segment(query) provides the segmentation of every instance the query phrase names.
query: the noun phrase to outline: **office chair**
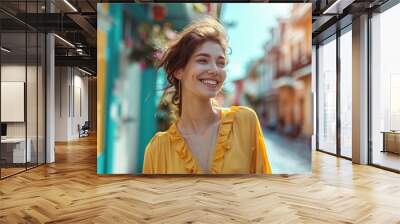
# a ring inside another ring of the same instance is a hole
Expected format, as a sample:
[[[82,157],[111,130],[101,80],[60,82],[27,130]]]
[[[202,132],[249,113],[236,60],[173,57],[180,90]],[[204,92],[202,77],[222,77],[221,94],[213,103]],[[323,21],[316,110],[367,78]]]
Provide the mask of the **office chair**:
[[[90,128],[89,121],[85,121],[84,125],[80,127],[80,125],[78,125],[79,133],[79,138],[82,137],[86,137],[90,134],[88,132]]]

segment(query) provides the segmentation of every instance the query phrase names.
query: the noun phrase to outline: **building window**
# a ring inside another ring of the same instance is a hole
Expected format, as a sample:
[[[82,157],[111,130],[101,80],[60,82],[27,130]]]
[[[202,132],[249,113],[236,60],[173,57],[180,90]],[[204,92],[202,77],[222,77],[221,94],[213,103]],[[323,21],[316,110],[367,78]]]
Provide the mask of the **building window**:
[[[318,117],[318,149],[324,151],[336,154],[336,73],[336,40],[334,36],[320,45],[318,49]]]
[[[352,34],[351,29],[340,36],[340,42],[340,123],[340,148],[341,156],[352,158]]]
[[[372,43],[371,56],[371,97],[370,101],[371,105],[371,121],[372,153],[371,155],[373,164],[397,170],[400,170],[400,102],[399,98],[400,94],[400,64],[398,60],[398,54],[400,51],[400,44],[398,41],[400,38],[400,33],[393,27],[397,27],[400,20],[400,5],[397,5],[379,14],[374,15],[371,19],[371,23],[372,35],[371,39]]]

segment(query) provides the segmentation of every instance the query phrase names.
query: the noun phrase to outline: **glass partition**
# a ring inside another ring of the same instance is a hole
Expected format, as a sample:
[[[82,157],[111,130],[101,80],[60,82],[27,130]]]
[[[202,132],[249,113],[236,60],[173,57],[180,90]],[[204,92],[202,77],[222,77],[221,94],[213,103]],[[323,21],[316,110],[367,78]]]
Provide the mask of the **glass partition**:
[[[335,35],[319,46],[318,51],[318,124],[318,150],[336,154],[336,92],[336,42]]]
[[[29,144],[26,140],[27,127],[26,122],[26,93],[27,87],[26,83],[27,73],[27,68],[26,64],[27,58],[27,36],[25,32],[2,32],[1,37],[1,45],[3,50],[1,50],[1,107],[1,121],[3,130],[1,144],[1,150],[2,168],[1,172],[2,178],[26,170],[26,161],[30,162],[31,151],[29,151]]]
[[[37,86],[38,74],[38,51],[37,47],[38,43],[38,37],[37,32],[29,31],[27,34],[28,41],[27,50],[28,54],[27,69],[27,97],[26,101],[27,107],[26,106],[27,114],[27,144],[28,142],[27,150],[30,151],[27,166],[28,168],[33,167],[37,165],[37,151],[38,147],[37,140],[37,134],[38,110],[37,112],[38,107],[37,96],[38,90]]]
[[[15,13],[4,13],[4,11],[0,11],[0,37],[1,55],[0,59],[1,103],[0,107],[1,129],[0,160],[0,178],[4,178],[37,166],[37,165],[45,163],[45,70],[44,68],[46,55],[45,48],[45,36],[43,32],[21,21],[28,13],[40,13],[44,12],[45,1],[0,1],[0,7],[3,9],[14,9]]]

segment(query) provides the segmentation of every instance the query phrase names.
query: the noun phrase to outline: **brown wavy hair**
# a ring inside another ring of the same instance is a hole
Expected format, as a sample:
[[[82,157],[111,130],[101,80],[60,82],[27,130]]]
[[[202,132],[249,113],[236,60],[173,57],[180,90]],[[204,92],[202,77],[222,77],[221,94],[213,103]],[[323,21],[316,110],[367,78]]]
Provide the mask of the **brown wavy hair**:
[[[167,89],[174,87],[175,91],[172,98],[172,103],[178,107],[178,115],[181,116],[182,103],[181,92],[179,89],[179,80],[175,77],[175,73],[180,69],[185,67],[197,48],[205,42],[208,41],[213,41],[220,45],[226,56],[227,46],[227,38],[224,27],[214,18],[210,17],[206,17],[195,21],[183,29],[183,31],[179,33],[178,37],[167,46],[163,53],[163,55],[157,66],[159,68],[163,67],[167,75],[168,84]]]

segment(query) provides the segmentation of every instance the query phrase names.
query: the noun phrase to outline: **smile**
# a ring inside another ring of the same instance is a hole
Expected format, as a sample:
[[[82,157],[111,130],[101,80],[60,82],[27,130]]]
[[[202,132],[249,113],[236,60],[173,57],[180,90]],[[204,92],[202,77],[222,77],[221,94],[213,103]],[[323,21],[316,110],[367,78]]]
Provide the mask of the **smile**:
[[[200,79],[201,83],[210,88],[214,88],[217,87],[219,82],[215,80],[207,79]]]

